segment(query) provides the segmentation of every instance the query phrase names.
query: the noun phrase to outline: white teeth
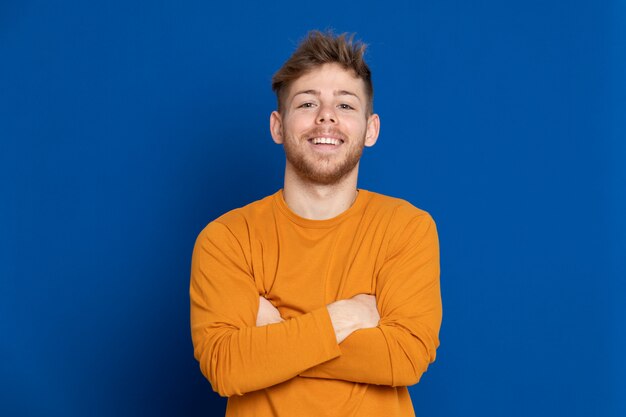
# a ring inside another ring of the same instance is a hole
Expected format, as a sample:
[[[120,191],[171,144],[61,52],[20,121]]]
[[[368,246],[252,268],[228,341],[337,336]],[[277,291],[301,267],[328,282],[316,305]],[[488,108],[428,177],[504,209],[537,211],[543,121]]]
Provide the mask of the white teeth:
[[[321,137],[319,138],[313,138],[312,140],[313,144],[326,144],[339,145],[341,141],[337,139]]]

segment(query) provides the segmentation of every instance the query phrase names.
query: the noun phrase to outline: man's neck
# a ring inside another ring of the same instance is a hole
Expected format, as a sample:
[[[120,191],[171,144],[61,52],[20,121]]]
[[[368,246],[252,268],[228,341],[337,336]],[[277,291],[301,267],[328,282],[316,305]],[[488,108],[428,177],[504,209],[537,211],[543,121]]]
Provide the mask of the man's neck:
[[[329,185],[324,185],[307,182],[294,173],[290,173],[288,169],[285,174],[285,182],[283,192],[283,196],[286,204],[293,212],[301,217],[313,220],[325,220],[338,216],[352,206],[357,196],[357,181],[358,165],[354,170],[338,183]]]

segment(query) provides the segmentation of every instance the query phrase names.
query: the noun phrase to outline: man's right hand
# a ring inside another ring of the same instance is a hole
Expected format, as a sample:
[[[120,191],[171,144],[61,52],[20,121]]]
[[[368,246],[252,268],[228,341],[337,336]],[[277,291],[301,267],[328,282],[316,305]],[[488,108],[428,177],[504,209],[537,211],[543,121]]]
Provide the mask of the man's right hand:
[[[335,332],[338,345],[354,331],[366,328],[372,328],[377,326],[380,319],[380,316],[376,306],[376,299],[375,295],[359,294],[349,299],[341,300],[331,303],[327,307]]]
[[[273,304],[261,295],[259,298],[259,309],[257,315],[256,325],[257,327],[280,322],[284,321],[279,312],[277,308],[273,306]]]

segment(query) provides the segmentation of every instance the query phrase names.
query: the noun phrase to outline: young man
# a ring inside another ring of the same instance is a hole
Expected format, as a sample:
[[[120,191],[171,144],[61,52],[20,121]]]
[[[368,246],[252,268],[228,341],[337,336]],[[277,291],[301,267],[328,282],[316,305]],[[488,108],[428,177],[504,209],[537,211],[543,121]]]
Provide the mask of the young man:
[[[270,131],[275,142],[284,146],[286,157],[284,188],[273,195],[222,215],[200,232],[193,254],[190,291],[191,301],[191,325],[195,356],[214,390],[228,399],[226,416],[335,416],[415,416],[407,387],[417,382],[435,357],[442,314],[439,280],[439,258],[436,228],[429,214],[404,201],[357,188],[358,163],[364,147],[375,145],[379,132],[379,116],[373,113],[371,73],[363,58],[364,46],[346,37],[312,31],[273,78],[273,87],[278,97],[278,109],[270,115]]]

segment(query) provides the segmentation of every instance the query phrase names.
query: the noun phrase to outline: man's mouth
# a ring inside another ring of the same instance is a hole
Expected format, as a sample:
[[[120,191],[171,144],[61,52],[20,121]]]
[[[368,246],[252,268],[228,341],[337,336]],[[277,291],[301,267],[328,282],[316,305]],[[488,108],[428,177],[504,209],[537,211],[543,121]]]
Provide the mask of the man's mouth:
[[[335,138],[325,137],[316,137],[309,139],[309,142],[315,145],[330,145],[337,146],[343,143],[343,140]]]

